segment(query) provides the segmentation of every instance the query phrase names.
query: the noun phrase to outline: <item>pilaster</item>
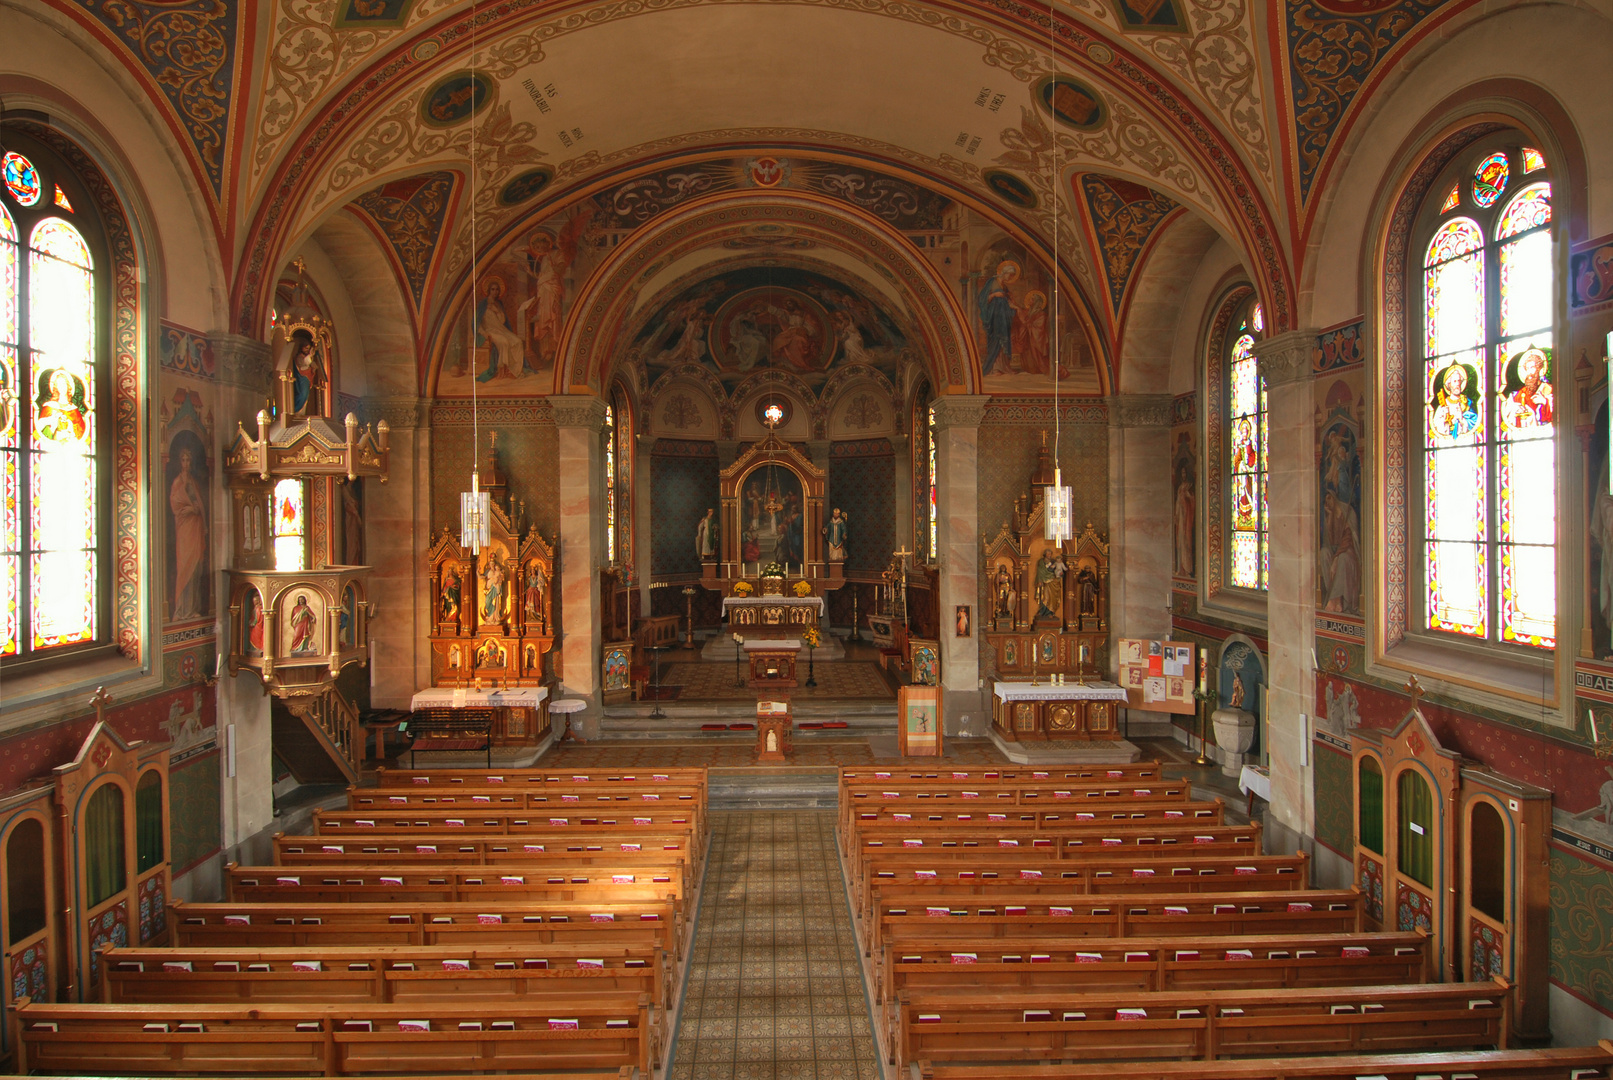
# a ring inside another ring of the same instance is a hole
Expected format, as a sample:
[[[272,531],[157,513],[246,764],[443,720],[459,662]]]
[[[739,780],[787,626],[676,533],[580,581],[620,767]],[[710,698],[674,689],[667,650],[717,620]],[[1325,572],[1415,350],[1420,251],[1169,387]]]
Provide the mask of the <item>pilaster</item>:
[[[1314,831],[1313,787],[1308,753],[1306,717],[1315,706],[1313,660],[1317,534],[1317,491],[1315,461],[1313,355],[1318,342],[1315,330],[1298,330],[1265,339],[1254,347],[1267,388],[1269,555],[1267,629],[1270,646],[1266,730],[1272,787],[1271,811],[1277,822],[1298,836],[1272,838],[1279,847],[1308,846]]]
[[[653,553],[651,507],[654,487],[653,462],[653,448],[657,438],[653,434],[640,433],[636,435],[632,475],[633,479],[633,548],[635,580],[638,584],[641,616],[647,617],[651,614],[652,592],[652,559]]]
[[[1165,638],[1169,636],[1172,565],[1172,506],[1170,454],[1171,394],[1121,394],[1109,399],[1110,447],[1110,535],[1116,540],[1111,549],[1110,581],[1111,643],[1108,656],[1111,676],[1116,670],[1117,643],[1120,638]]]
[[[391,430],[390,472],[386,483],[365,485],[365,559],[373,568],[370,581],[378,612],[370,625],[373,644],[372,701],[377,708],[407,708],[414,692],[430,684],[430,655],[426,644],[430,630],[430,600],[428,580],[421,568],[426,565],[433,527],[446,528],[457,523],[431,521],[433,483],[456,488],[469,484],[469,476],[433,476],[431,466],[430,399],[410,397],[367,398],[363,410],[373,422],[385,420]]]
[[[953,615],[957,605],[978,606],[979,536],[978,485],[979,430],[990,395],[946,395],[935,400],[939,574],[938,620],[942,659],[943,710],[947,734],[957,734],[960,728],[977,733],[985,731],[989,720],[983,709],[978,645],[973,638],[957,638]],[[979,611],[974,611],[972,623],[979,624]],[[898,546],[906,546],[902,535],[898,534]]]
[[[207,336],[216,360],[217,377],[223,385],[247,391],[260,403],[270,393],[273,364],[271,349],[267,343],[242,335],[219,331]]]
[[[897,548],[914,548],[913,462],[911,454],[912,438],[908,435],[893,435],[888,438],[894,453],[893,539]]]
[[[597,735],[601,702],[599,677],[601,608],[598,571],[609,561],[605,550],[602,434],[606,404],[597,397],[582,395],[557,395],[548,397],[558,434],[559,523],[562,645],[561,650],[562,679],[566,694],[588,700],[588,711],[572,718],[575,725],[579,722],[585,737]]]

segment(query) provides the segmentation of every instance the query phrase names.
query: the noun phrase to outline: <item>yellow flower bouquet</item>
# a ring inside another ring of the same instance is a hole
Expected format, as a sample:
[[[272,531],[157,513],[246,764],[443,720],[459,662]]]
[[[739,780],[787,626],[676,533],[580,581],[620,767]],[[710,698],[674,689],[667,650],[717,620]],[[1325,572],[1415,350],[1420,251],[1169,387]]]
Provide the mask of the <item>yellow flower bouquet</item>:
[[[793,590],[798,597],[805,597],[811,595],[812,591],[812,585],[807,580],[802,580],[795,583]]]
[[[815,648],[820,645],[822,639],[819,630],[815,627],[808,627],[802,635],[802,639],[809,648]]]
[[[753,594],[754,588],[748,581],[739,581],[734,585],[733,594],[736,596],[749,596]]]

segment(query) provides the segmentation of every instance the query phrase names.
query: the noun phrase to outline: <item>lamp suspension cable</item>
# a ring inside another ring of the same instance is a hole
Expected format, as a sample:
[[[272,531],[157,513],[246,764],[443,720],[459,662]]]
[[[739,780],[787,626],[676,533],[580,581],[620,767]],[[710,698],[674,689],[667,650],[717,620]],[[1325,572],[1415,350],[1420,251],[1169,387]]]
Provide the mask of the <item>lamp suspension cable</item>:
[[[1052,307],[1053,339],[1051,357],[1054,386],[1053,402],[1054,412],[1053,482],[1044,495],[1046,534],[1048,540],[1062,544],[1073,537],[1073,501],[1071,489],[1063,485],[1060,465],[1061,415],[1059,395],[1062,339],[1060,321],[1059,197],[1062,178],[1059,143],[1056,129],[1057,117],[1049,107],[1051,144],[1049,197],[1050,201],[1052,284],[1048,301]],[[1058,70],[1056,48],[1056,7],[1048,0],[1050,81],[1047,92],[1050,103],[1056,101]]]
[[[476,341],[478,270],[478,252],[476,100],[478,88],[476,60],[477,40],[477,0],[472,0],[470,14],[470,92],[468,121],[469,125],[469,181],[471,241],[470,260],[470,296],[468,300],[466,352],[470,360],[473,423],[471,491],[461,493],[461,544],[476,555],[490,541],[490,497],[479,488],[479,418],[474,346]]]

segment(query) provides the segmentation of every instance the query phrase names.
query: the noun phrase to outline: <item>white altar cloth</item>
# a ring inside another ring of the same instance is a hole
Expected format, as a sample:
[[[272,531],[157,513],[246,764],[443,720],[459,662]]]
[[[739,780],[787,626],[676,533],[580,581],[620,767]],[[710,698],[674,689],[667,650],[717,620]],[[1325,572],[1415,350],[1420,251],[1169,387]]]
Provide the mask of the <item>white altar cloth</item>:
[[[743,648],[746,652],[762,650],[777,651],[799,650],[804,647],[801,641],[793,639],[769,639],[755,638],[744,641]]]
[[[1244,765],[1241,770],[1239,781],[1239,790],[1247,794],[1257,795],[1267,802],[1271,802],[1271,779],[1268,771],[1252,765]]]
[[[741,607],[770,606],[784,605],[789,606],[809,606],[815,609],[820,623],[824,617],[825,602],[821,596],[813,595],[802,597],[788,596],[728,596],[723,599],[723,618],[728,619],[730,608]]]
[[[1096,682],[1084,684],[1072,683],[1053,685],[1044,681],[1034,686],[1028,679],[996,682],[993,691],[996,697],[1004,701],[1025,700],[1110,700],[1123,702],[1127,700],[1127,694],[1124,688],[1112,683]]]
[[[548,687],[527,687],[487,690],[436,687],[423,690],[415,694],[411,700],[411,708],[417,710],[427,708],[537,708],[548,695]]]

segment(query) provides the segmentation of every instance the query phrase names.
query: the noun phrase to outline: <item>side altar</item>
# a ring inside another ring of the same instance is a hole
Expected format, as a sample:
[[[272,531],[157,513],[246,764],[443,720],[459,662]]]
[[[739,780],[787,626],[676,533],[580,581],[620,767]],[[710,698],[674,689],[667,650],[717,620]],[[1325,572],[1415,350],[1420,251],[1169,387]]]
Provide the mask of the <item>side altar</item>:
[[[554,549],[534,528],[525,525],[524,507],[513,502],[503,505],[504,484],[495,459],[483,474],[489,478],[482,488],[492,493],[488,543],[475,553],[463,548],[457,531],[446,529],[433,540],[429,553],[432,618],[429,634],[432,687],[473,691],[547,687],[553,680],[545,674],[545,660],[557,636],[552,592]],[[532,745],[548,733],[547,693],[480,702],[496,711],[493,738],[496,745]]]

